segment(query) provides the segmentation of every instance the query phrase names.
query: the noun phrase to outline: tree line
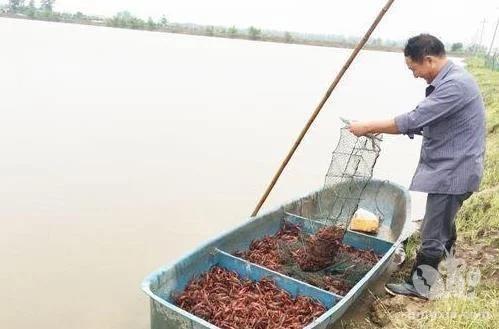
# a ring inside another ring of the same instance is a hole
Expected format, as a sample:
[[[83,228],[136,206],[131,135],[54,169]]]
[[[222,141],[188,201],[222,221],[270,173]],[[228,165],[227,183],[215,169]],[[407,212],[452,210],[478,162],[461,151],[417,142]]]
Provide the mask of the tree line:
[[[3,13],[9,16],[33,19],[38,20],[43,20],[61,22],[79,23],[99,25],[100,21],[99,17],[86,15],[81,12],[73,13],[63,13],[54,11],[54,5],[57,0],[40,0],[38,7],[34,0],[27,1],[23,0],[9,0],[7,5],[4,8],[0,7],[0,13]]]
[[[106,26],[120,28],[190,34],[221,37],[303,44],[339,47],[352,47],[360,40],[355,37],[346,37],[339,35],[324,35],[300,33],[292,33],[288,31],[268,31],[252,26],[248,28],[242,28],[218,26],[208,26],[193,24],[186,24],[171,22],[164,15],[155,20],[151,17],[145,19],[135,16],[128,11],[120,11],[112,17],[106,18],[86,15],[81,12],[73,13],[62,13],[54,11],[55,0],[41,0],[37,7],[34,0],[9,0],[8,5],[2,9],[7,14],[35,19]],[[367,43],[367,48],[385,50],[401,51],[403,45],[403,41],[384,40],[380,38],[373,38]],[[465,48],[462,43],[458,42],[446,46],[453,54],[466,53],[477,50]]]
[[[146,20],[140,18],[133,15],[128,11],[121,11],[114,16],[105,20],[105,25],[112,27],[136,29],[144,30],[194,34],[200,35],[215,36],[235,38],[241,38],[243,37],[254,40],[258,40],[262,39],[262,30],[251,25],[248,29],[239,29],[234,26],[229,27],[213,26],[206,26],[194,24],[184,24],[169,22],[164,15],[159,19],[157,21],[150,17]]]

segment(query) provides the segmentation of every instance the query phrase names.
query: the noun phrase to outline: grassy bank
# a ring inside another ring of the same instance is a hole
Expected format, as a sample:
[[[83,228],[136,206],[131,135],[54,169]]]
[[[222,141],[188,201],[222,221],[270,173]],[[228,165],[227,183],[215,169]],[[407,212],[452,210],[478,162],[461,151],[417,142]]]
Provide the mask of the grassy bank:
[[[479,192],[472,196],[463,206],[457,218],[457,224],[460,234],[469,239],[490,235],[491,231],[495,231],[499,230],[499,72],[490,70],[484,67],[484,59],[478,58],[472,58],[467,60],[467,68],[475,77],[480,86],[483,96],[486,108],[487,129],[485,165],[484,174]],[[495,246],[499,248],[499,244]]]

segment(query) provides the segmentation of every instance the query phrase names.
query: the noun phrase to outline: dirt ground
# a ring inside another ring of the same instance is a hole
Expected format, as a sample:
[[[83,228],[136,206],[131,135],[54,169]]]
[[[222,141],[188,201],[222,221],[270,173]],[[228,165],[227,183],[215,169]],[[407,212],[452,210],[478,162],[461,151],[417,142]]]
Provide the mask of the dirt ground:
[[[356,305],[352,306],[348,312],[330,328],[335,329],[356,329],[383,328],[390,329],[401,328],[390,319],[395,317],[409,319],[428,310],[432,301],[426,301],[416,298],[397,296],[393,297],[384,291],[384,284],[388,282],[399,282],[410,270],[413,260],[408,260],[400,266],[392,264],[385,274],[375,283],[369,287],[359,299]],[[487,232],[483,239],[471,241],[462,239],[456,243],[456,258],[462,266],[479,268],[481,273],[481,283],[499,285],[499,231]],[[439,269],[441,273],[445,273],[445,266],[441,262]]]

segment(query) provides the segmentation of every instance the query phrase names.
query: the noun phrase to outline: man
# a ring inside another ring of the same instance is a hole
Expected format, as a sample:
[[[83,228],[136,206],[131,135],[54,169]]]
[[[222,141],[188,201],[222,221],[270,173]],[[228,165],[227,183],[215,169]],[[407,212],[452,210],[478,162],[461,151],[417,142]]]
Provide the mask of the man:
[[[423,136],[419,163],[410,186],[411,190],[428,193],[425,216],[421,228],[422,243],[419,249],[410,277],[404,284],[387,284],[386,289],[389,293],[427,298],[426,292],[414,286],[418,279],[430,286],[435,277],[428,282],[421,270],[427,266],[436,269],[444,254],[451,252],[456,239],[455,216],[461,205],[479,186],[483,170],[483,160],[485,149],[485,110],[478,86],[470,74],[446,58],[444,46],[440,40],[430,34],[422,34],[409,39],[404,50],[405,60],[408,68],[412,71],[415,78],[424,78],[428,84],[426,91],[426,98],[412,111],[388,120],[363,122],[352,122],[349,128],[351,132],[357,136],[376,133],[405,134],[412,138],[417,134]]]

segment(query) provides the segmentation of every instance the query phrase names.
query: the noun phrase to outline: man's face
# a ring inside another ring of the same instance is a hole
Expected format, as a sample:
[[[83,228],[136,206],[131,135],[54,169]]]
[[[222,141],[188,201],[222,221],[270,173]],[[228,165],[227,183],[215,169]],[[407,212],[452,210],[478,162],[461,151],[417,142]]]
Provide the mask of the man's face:
[[[421,78],[425,79],[428,84],[432,81],[434,77],[433,73],[434,69],[433,60],[432,56],[425,56],[421,62],[414,61],[409,57],[404,57],[408,68],[412,71],[415,78]]]

